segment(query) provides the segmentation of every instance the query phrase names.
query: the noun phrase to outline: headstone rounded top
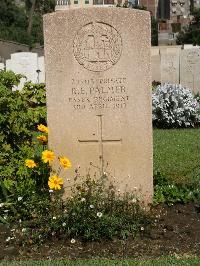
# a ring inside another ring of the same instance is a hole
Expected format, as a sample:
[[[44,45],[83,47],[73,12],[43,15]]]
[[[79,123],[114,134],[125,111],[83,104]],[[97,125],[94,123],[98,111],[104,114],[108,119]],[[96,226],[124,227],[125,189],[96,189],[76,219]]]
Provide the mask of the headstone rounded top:
[[[110,68],[117,63],[121,56],[122,50],[122,39],[118,31],[112,26],[108,24],[101,22],[90,22],[82,27],[77,33],[74,40],[74,44],[73,49],[74,55],[79,64],[85,68],[91,71],[97,72],[104,71]]]

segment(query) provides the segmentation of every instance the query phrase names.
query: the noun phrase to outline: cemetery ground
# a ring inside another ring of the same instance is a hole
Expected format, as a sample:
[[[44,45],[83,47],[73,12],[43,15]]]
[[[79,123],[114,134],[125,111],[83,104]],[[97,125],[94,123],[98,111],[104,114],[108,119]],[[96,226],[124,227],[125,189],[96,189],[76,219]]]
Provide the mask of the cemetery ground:
[[[154,200],[159,204],[154,204],[151,209],[151,225],[146,226],[140,230],[135,238],[127,236],[110,240],[103,238],[97,241],[83,241],[77,237],[74,241],[57,236],[53,236],[48,240],[43,243],[32,244],[31,242],[25,245],[18,240],[10,243],[4,241],[11,235],[10,229],[3,225],[0,226],[0,258],[12,260],[14,259],[21,260],[31,259],[36,260],[49,259],[51,260],[63,258],[70,259],[70,262],[61,262],[51,265],[91,265],[120,265],[120,259],[126,258],[141,259],[138,261],[128,260],[121,265],[173,265],[199,265],[200,247],[200,206],[199,201],[195,201],[188,199],[188,194],[198,193],[199,189],[195,184],[200,174],[200,156],[199,152],[200,144],[200,129],[176,129],[166,130],[154,129],[154,174],[157,184],[155,184],[155,195]],[[85,264],[81,262],[72,263],[73,259],[90,259],[99,257],[111,259],[115,258],[114,261],[94,260]],[[165,256],[160,259],[153,259],[161,256]],[[170,255],[175,258],[166,257]],[[187,191],[189,187],[192,191]],[[37,265],[33,263],[29,265]],[[164,188],[164,193],[161,189]],[[179,191],[179,184],[181,186]]]

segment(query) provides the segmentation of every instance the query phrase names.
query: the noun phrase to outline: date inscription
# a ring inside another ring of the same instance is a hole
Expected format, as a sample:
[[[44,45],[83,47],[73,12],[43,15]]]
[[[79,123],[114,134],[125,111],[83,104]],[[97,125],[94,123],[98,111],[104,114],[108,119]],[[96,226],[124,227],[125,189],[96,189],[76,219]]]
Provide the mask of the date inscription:
[[[113,78],[91,79],[72,79],[71,84],[71,91],[70,96],[68,99],[69,104],[71,105],[74,110],[89,110],[93,109],[97,110],[102,109],[125,109],[127,106],[129,101],[129,97],[127,89],[127,79],[123,77],[118,78]]]

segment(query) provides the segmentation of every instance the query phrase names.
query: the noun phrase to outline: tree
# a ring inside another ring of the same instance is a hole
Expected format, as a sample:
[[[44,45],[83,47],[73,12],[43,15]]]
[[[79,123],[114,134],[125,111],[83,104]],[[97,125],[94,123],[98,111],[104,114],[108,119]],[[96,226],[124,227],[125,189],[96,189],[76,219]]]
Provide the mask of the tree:
[[[26,31],[28,24],[26,13],[24,9],[25,8],[20,7],[16,5],[14,0],[0,0],[0,38],[6,40],[10,40],[28,44],[29,42],[30,44],[30,39]]]
[[[200,45],[200,9],[195,9],[193,13],[193,19],[190,23],[188,27],[185,28],[178,34],[176,43],[180,45],[185,44],[187,44]]]
[[[25,0],[25,3],[27,11],[29,15],[28,14],[29,19],[29,23],[27,31],[30,36],[32,30],[34,17],[35,15],[36,17],[40,16],[40,20],[42,21],[41,17],[42,17],[43,14],[53,12],[55,9],[55,1],[53,0]]]
[[[156,17],[155,19],[152,15],[151,20],[151,45],[153,46],[157,46],[158,44],[158,23],[156,19]]]
[[[32,35],[31,34],[33,23],[33,17],[35,9],[36,4],[36,0],[32,0],[31,3],[32,1],[31,7],[29,11],[29,20],[28,27],[27,31],[28,35]]]

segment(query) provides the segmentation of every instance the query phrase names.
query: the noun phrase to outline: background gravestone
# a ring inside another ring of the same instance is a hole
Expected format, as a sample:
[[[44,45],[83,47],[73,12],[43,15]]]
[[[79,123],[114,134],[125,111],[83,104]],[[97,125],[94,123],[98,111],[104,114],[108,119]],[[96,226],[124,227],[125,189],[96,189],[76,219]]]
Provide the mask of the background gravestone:
[[[26,81],[30,81],[34,83],[45,83],[45,73],[44,56],[38,57],[38,54],[34,53],[27,52],[25,53],[20,52],[20,53],[13,54],[11,55],[11,59],[6,60],[6,68],[7,70],[11,70],[18,74],[22,74],[26,76],[28,78],[26,79],[22,79],[20,85],[16,88],[14,89],[21,89]]]
[[[182,50],[180,56],[180,81],[181,85],[182,85],[190,89],[195,93],[199,92],[200,94],[200,48],[193,48],[186,50]]]
[[[31,82],[36,82],[37,80],[37,73],[36,71],[38,67],[37,59],[38,55],[36,53],[22,52],[20,53],[16,53],[11,55],[11,59],[10,60],[6,60],[10,63],[9,64],[6,62],[6,68],[15,72],[16,73],[24,74],[27,78],[27,79],[33,81]]]
[[[138,194],[143,194],[145,202],[151,202],[153,190],[152,173],[152,135],[150,57],[150,18],[149,13],[144,11],[116,8],[93,7],[76,9],[49,14],[44,16],[45,58],[47,93],[48,124],[49,130],[49,145],[59,155],[66,155],[72,160],[73,168],[66,172],[65,187],[68,194],[75,174],[74,170],[80,165],[80,174],[85,176],[89,171],[92,177],[97,172],[108,172],[110,181],[115,182],[116,187],[122,192],[126,191],[135,192],[137,187]]]
[[[0,70],[4,70],[5,66],[4,63],[0,63]]]
[[[161,82],[162,84],[168,82],[175,84],[179,84],[179,48],[170,48],[163,50],[161,48]]]
[[[155,81],[160,82],[161,80],[161,65],[160,52],[159,47],[151,47],[151,69],[152,81]]]

